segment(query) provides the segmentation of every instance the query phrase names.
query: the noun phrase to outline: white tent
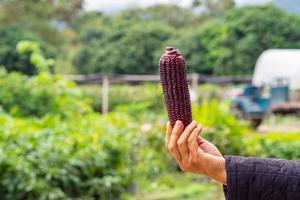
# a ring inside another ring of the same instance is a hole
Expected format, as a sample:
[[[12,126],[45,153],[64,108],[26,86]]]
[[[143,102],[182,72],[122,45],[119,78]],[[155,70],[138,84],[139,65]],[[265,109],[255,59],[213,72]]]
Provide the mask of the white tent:
[[[300,49],[271,49],[263,52],[257,61],[254,72],[253,79],[253,84],[257,86],[266,85],[271,85],[275,81],[279,79],[283,79],[288,80],[291,89],[300,89]]]

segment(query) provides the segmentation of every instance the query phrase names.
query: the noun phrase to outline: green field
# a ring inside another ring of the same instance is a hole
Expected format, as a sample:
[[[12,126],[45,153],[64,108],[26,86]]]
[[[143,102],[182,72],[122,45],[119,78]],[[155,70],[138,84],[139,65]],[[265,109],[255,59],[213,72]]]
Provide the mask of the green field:
[[[152,180],[149,184],[149,181],[142,181],[138,187],[139,188],[135,194],[128,197],[129,199],[138,200],[143,200],[141,199],[150,200],[169,200],[167,199],[182,200],[184,199],[191,200],[201,199],[206,200],[224,200],[223,189],[221,185],[214,182],[208,179],[195,175],[176,172],[175,173],[163,174],[159,176],[156,180]]]
[[[35,199],[43,197],[53,199],[88,199],[96,197],[100,199],[112,199],[116,198],[127,199],[223,199],[222,188],[211,181],[198,175],[180,173],[176,163],[164,146],[165,126],[167,119],[160,85],[113,85],[110,91],[112,107],[107,115],[101,115],[96,102],[102,97],[98,86],[77,86],[73,83],[65,80],[59,76],[45,73],[32,77],[1,71],[0,76],[0,103],[2,107],[0,114],[0,166],[2,173],[0,177],[0,195],[7,199],[19,199],[24,198]],[[200,85],[198,89],[202,97],[192,105],[194,120],[199,122],[205,127],[203,137],[215,144],[223,154],[280,158],[285,159],[300,159],[299,131],[270,131],[261,133],[252,129],[246,121],[236,119],[232,114],[229,108],[229,102],[224,96],[224,88],[216,85]],[[299,116],[275,116],[274,121],[278,124],[288,124],[299,121]],[[263,125],[265,126],[271,123],[269,118]],[[230,89],[229,85],[225,90]]]
[[[159,83],[118,83],[110,81],[108,98],[109,104],[108,112],[102,113],[102,89],[100,84],[80,85],[63,78],[76,75],[94,77],[95,75],[117,77],[121,75],[150,75],[159,74],[158,63],[166,48],[171,46],[180,50],[180,54],[184,57],[188,74],[196,73],[201,77],[226,81],[253,75],[256,62],[261,54],[268,49],[299,49],[300,16],[286,11],[271,1],[265,5],[239,6],[235,0],[194,0],[183,7],[179,1],[164,1],[148,6],[151,1],[126,0],[116,7],[114,1],[79,0],[1,0],[0,6],[0,200],[204,200],[224,200],[222,186],[203,176],[180,172],[176,162],[165,147],[165,129],[168,119],[162,89]],[[248,121],[236,118],[231,110],[230,99],[244,85],[226,84],[220,85],[201,83],[191,92],[193,98],[192,107],[193,119],[204,126],[202,136],[215,145],[225,155],[255,156],[265,158],[276,158],[293,160],[300,159],[300,115],[268,115],[262,125],[255,131]],[[89,2],[97,2],[100,6],[93,10],[86,7]],[[103,10],[105,4],[114,10],[110,12]],[[172,66],[168,74],[175,72]]]

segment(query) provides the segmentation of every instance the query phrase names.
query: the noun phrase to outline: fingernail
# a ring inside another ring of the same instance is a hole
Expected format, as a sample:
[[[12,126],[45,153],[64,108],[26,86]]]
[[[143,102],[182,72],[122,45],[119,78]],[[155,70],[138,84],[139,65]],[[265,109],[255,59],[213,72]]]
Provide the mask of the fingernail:
[[[175,127],[179,127],[180,125],[180,121],[178,119],[175,124]]]

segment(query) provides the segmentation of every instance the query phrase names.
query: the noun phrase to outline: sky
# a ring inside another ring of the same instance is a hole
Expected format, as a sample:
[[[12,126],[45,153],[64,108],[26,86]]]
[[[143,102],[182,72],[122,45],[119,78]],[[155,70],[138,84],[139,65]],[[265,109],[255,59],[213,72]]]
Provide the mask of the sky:
[[[192,0],[85,0],[85,4],[84,8],[87,10],[94,10],[106,12],[108,13],[117,11],[123,9],[135,7],[145,7],[153,5],[160,3],[162,3],[166,4],[171,2],[173,3],[177,3],[183,6],[187,6],[191,5]],[[235,0],[236,4],[238,7],[248,5],[252,5],[263,4],[267,2],[270,2],[272,0]]]

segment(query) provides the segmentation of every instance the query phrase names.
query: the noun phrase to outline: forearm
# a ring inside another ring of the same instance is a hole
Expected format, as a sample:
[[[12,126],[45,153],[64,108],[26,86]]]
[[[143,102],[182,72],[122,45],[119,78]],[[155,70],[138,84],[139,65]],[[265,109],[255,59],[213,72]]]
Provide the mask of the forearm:
[[[227,178],[227,189],[226,200],[241,199],[245,200],[260,199],[274,199],[278,200],[289,199],[300,199],[300,162],[295,161],[291,161],[271,159],[263,159],[247,157],[229,156],[225,156],[225,162]]]

